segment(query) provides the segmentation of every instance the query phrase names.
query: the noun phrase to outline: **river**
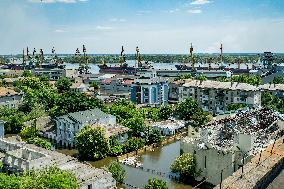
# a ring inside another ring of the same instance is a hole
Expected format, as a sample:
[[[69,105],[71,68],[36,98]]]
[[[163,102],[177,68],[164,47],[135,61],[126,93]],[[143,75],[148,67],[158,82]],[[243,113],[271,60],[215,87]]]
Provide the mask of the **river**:
[[[163,69],[176,70],[175,64],[176,65],[180,64],[178,63],[153,63],[152,65],[154,69]],[[97,64],[89,64],[90,68],[90,72],[94,74],[98,74],[100,69],[99,68]],[[69,63],[65,63],[67,69],[77,69],[79,68],[79,64],[75,63],[73,64]],[[128,60],[126,61],[128,65],[134,67],[135,65],[135,60]],[[233,68],[237,68],[238,65],[236,64],[230,64],[230,65],[225,63],[224,65],[227,67]],[[198,67],[208,67],[208,64],[206,64],[196,63],[195,66]],[[242,69],[246,69],[246,65],[245,64],[241,64],[240,67]],[[218,65],[213,63],[212,63],[211,67],[218,67]],[[115,66],[115,65],[117,66],[120,64],[106,64],[108,65]],[[252,66],[252,64],[249,64],[250,69]]]
[[[174,189],[192,189],[192,186],[181,183],[171,180],[168,176],[169,174],[173,175],[170,170],[170,166],[176,157],[180,156],[180,141],[177,141],[161,147],[156,148],[155,150],[150,152],[146,152],[142,155],[139,158],[144,168],[143,169],[136,168],[126,165],[121,165],[126,169],[126,174],[125,183],[135,186],[139,188],[144,188],[144,186],[150,178],[159,178],[167,182],[169,188]],[[116,158],[109,157],[98,161],[88,162],[94,166],[94,167],[101,168],[108,165],[111,161],[116,161]],[[77,151],[63,150],[58,150],[59,152],[64,153],[69,155],[73,155]],[[133,188],[130,186],[123,186],[128,189]],[[146,169],[155,170],[155,172],[150,171],[146,171]],[[155,173],[157,172],[161,172],[163,176]]]

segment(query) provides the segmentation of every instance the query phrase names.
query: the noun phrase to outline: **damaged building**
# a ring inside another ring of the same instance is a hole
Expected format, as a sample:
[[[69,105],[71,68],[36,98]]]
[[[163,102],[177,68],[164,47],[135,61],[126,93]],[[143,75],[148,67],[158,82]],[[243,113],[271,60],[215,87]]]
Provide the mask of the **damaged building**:
[[[0,139],[0,160],[3,165],[4,169],[8,172],[21,173],[28,170],[37,170],[54,166],[58,167],[59,169],[68,171],[72,173],[76,178],[80,189],[103,189],[107,188],[112,189],[116,188],[116,183],[114,179],[111,174],[102,169],[98,169],[86,164],[80,162],[74,158],[70,156],[62,154],[58,152],[44,149],[31,144],[24,143],[19,137],[8,137],[10,138]]]
[[[223,179],[229,176],[247,162],[255,155],[264,149],[278,138],[283,135],[282,123],[277,114],[270,110],[265,109],[261,109],[249,112],[236,115],[232,115],[222,119],[213,121],[201,127],[197,134],[189,130],[189,136],[182,139],[181,142],[181,151],[185,153],[191,153],[195,155],[197,162],[197,170],[201,170],[201,173],[197,180],[201,180],[206,177],[208,182],[215,185],[220,183],[220,177],[221,171]]]

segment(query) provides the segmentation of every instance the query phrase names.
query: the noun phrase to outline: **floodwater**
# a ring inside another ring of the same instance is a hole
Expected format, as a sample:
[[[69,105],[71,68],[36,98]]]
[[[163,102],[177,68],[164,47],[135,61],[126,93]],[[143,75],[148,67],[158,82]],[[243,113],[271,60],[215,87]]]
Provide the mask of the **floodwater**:
[[[124,182],[128,184],[123,187],[131,189],[133,185],[138,188],[144,188],[144,185],[147,183],[148,179],[154,178],[158,178],[163,180],[167,182],[169,188],[174,189],[192,189],[192,186],[177,182],[169,178],[169,175],[174,175],[170,170],[170,166],[176,157],[180,156],[180,141],[177,141],[170,144],[161,147],[155,148],[155,150],[150,152],[146,152],[142,155],[138,157],[142,164],[143,168],[144,169],[136,168],[126,165],[122,165],[126,171],[126,178]],[[100,168],[106,166],[112,162],[112,161],[116,161],[116,158],[110,157],[97,161],[91,161],[87,162],[95,167]],[[69,150],[63,149],[65,150],[57,150],[60,152],[69,155],[73,155],[79,153],[75,150]]]

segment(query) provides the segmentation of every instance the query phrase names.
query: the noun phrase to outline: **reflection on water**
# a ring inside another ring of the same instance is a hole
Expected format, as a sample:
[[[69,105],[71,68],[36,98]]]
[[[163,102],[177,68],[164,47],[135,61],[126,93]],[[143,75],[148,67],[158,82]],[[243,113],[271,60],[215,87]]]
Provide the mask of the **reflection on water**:
[[[144,185],[147,183],[148,179],[154,178],[158,178],[163,180],[167,182],[169,188],[174,189],[192,189],[192,186],[183,184],[184,183],[179,183],[170,179],[166,176],[162,176],[155,173],[144,171],[148,169],[154,170],[157,172],[165,173],[166,175],[170,174],[170,166],[176,157],[180,156],[180,141],[177,141],[162,147],[157,148],[153,151],[149,152],[145,152],[144,154],[139,157],[139,159],[143,165],[144,169],[134,168],[126,165],[122,165],[126,171],[126,176],[125,183],[141,188],[144,188]],[[109,165],[112,161],[116,161],[116,158],[112,157],[108,157],[98,161],[89,161],[89,163],[95,167],[100,168]],[[78,152],[77,150],[68,150],[65,149],[61,150],[56,150],[62,153],[73,156],[77,156]],[[132,187],[125,186],[125,188],[130,188]]]

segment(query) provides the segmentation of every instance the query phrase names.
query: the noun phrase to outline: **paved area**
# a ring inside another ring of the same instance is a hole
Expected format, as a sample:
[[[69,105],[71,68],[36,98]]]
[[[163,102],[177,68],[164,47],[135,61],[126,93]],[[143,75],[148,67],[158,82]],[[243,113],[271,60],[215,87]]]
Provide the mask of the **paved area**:
[[[278,176],[272,181],[267,188],[268,189],[284,189],[284,170],[282,170]]]

